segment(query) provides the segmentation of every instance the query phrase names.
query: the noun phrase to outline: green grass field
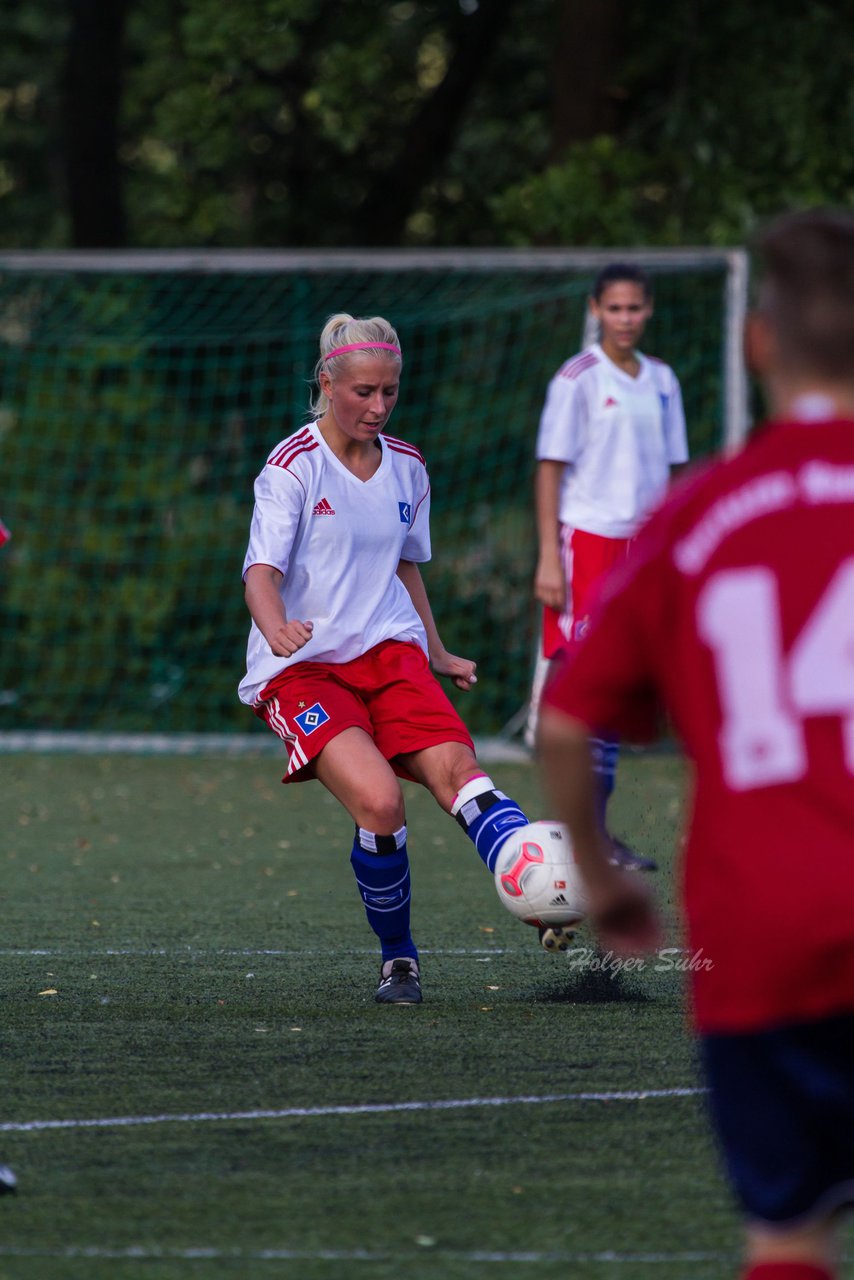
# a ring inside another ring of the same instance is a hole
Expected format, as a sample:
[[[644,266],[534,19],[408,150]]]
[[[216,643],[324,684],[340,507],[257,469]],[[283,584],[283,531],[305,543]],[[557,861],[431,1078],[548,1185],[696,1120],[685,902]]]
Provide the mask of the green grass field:
[[[5,805],[0,956],[4,1082],[0,1158],[18,1173],[19,1194],[0,1198],[0,1277],[27,1280],[211,1280],[225,1276],[442,1280],[466,1277],[717,1280],[736,1275],[739,1229],[705,1124],[701,1096],[677,1094],[699,1085],[681,1009],[681,974],[660,956],[632,975],[595,970],[588,937],[568,956],[550,956],[504,911],[469,841],[418,787],[407,788],[416,936],[422,951],[425,1004],[385,1009],[372,1002],[378,963],[349,870],[350,823],[318,785],[280,787],[276,760],[18,755],[2,759]],[[663,860],[658,880],[672,947],[681,945],[673,921],[670,861],[681,807],[681,766],[673,755],[627,756],[613,807],[614,828]],[[522,764],[489,770],[535,816],[543,816],[536,771]],[[664,1095],[628,1101],[620,1093],[651,1090]]]

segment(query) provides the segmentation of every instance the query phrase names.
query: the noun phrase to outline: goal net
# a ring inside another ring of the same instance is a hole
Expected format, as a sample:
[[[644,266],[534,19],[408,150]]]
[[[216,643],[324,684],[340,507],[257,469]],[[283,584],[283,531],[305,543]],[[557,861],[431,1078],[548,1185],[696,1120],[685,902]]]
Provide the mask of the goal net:
[[[535,537],[531,489],[536,428],[547,380],[583,339],[586,298],[598,267],[619,257],[643,264],[655,278],[656,308],[643,347],[674,365],[682,383],[693,456],[710,453],[738,440],[745,430],[745,388],[739,353],[747,268],[743,252],[397,251],[300,253],[8,254],[0,257],[0,516],[13,537],[0,551],[0,736],[52,732],[241,734],[265,731],[236,697],[248,627],[240,577],[252,504],[252,482],[274,443],[304,423],[319,330],[330,313],[385,314],[401,333],[405,363],[401,397],[390,429],[424,451],[432,478],[434,559],[423,572],[446,647],[480,662],[478,690],[465,698],[464,715],[475,734],[495,734],[511,724],[528,697],[537,620],[531,594]]]

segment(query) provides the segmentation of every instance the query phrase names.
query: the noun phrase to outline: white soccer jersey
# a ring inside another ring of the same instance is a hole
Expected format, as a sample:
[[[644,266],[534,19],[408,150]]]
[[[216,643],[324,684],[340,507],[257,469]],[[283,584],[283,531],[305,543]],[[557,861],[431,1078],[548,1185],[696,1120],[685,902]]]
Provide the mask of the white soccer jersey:
[[[427,652],[427,636],[410,596],[395,572],[401,559],[422,563],[430,559],[429,509],[430,485],[423,456],[412,445],[381,434],[382,462],[369,481],[360,480],[338,460],[313,422],[275,446],[255,484],[255,504],[243,574],[254,564],[269,564],[284,574],[279,589],[289,618],[314,622],[312,638],[290,658],[274,655],[259,629],[252,623],[247,650],[247,672],[239,687],[240,699],[249,705],[278,672],[304,661],[347,662],[389,639],[417,642]]]
[[[536,459],[567,463],[561,485],[559,513],[560,523],[605,537],[630,537],[667,488],[670,466],[688,460],[685,419],[679,383],[672,369],[664,363],[638,354],[640,370],[633,378],[612,362],[597,342],[566,362],[550,382],[540,421],[536,449]]]

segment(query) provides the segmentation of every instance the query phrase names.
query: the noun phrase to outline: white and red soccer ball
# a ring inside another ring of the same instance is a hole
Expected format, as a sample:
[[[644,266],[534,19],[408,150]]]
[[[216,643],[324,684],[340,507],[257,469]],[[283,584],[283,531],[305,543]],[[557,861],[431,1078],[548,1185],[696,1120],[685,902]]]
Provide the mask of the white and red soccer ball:
[[[499,898],[507,910],[517,918],[533,926],[574,925],[583,920],[587,912],[587,903],[581,877],[574,859],[568,831],[562,823],[548,821],[536,821],[513,831],[500,849],[494,870],[495,882]]]

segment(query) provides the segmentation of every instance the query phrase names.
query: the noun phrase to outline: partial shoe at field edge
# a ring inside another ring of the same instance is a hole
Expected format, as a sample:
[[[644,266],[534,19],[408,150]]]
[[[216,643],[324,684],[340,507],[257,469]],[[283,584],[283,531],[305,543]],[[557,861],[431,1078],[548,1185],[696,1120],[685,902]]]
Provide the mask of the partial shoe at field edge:
[[[624,842],[616,837],[610,836],[612,851],[610,861],[612,865],[627,871],[640,871],[653,872],[658,870],[658,865],[653,859],[639,854]]]

